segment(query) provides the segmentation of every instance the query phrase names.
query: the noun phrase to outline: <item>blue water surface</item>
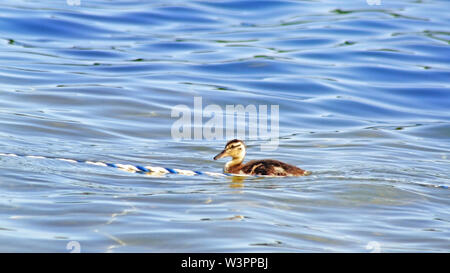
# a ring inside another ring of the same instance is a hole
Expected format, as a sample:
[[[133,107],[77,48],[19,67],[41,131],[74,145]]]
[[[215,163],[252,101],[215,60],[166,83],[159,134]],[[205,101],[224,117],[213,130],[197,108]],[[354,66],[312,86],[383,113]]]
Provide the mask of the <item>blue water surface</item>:
[[[233,179],[224,177],[167,175],[158,177],[126,172],[112,168],[41,158],[0,156],[0,252],[66,252],[69,241],[77,241],[83,252],[450,252],[450,190],[444,187],[450,185],[450,59],[449,4],[447,0],[257,1],[195,1],[79,0],[38,1],[6,0],[0,4],[0,153],[10,153],[215,172],[221,172],[225,160],[213,161],[228,139],[175,139],[171,133],[174,106],[181,104],[193,108],[195,97],[200,97],[204,107],[215,104],[224,109],[228,105],[279,105],[279,146],[274,152],[261,150],[262,138],[247,139],[247,159],[275,158],[314,172],[306,177]]]

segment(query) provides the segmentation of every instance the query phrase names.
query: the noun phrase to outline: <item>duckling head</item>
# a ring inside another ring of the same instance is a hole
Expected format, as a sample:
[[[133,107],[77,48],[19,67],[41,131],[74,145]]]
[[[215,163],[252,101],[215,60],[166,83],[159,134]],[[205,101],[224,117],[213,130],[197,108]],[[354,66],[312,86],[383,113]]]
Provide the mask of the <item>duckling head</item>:
[[[246,152],[246,147],[243,141],[237,139],[233,139],[227,143],[223,151],[218,154],[214,157],[214,161],[215,160],[225,157],[232,157],[232,161],[234,161],[237,163],[241,163],[243,160],[245,156]]]

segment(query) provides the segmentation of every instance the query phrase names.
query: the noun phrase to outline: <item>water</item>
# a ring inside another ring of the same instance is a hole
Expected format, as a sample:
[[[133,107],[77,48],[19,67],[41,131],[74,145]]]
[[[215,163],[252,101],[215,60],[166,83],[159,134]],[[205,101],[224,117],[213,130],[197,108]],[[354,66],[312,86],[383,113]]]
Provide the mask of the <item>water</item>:
[[[261,139],[249,140],[247,159],[276,158],[313,172],[312,176],[295,178],[249,178],[242,180],[221,177],[168,175],[164,177],[151,177],[98,166],[24,157],[0,157],[0,252],[68,252],[66,246],[71,241],[78,241],[82,252],[275,252],[448,252],[450,248],[450,190],[435,186],[450,185],[450,89],[449,7],[447,1],[381,1],[381,5],[370,5],[365,1],[103,1],[81,0],[80,5],[67,5],[75,1],[3,1],[0,10],[0,152],[47,156],[220,172],[225,161],[211,160],[223,147],[227,139],[175,141],[171,135],[171,111],[178,103],[192,107],[194,97],[201,97],[204,105],[216,104],[223,108],[228,104],[280,105],[280,143],[275,152],[260,151]]]

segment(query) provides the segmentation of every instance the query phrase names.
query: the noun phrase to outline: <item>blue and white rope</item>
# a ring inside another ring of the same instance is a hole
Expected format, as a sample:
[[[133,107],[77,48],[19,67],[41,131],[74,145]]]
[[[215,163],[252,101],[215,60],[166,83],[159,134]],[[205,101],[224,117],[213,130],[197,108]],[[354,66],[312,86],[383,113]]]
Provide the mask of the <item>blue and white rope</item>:
[[[124,171],[134,173],[140,173],[153,176],[162,176],[166,174],[176,174],[189,176],[202,175],[213,176],[217,177],[238,176],[250,176],[252,175],[237,174],[221,173],[201,171],[197,171],[177,169],[161,167],[151,166],[132,165],[126,164],[116,164],[97,161],[78,160],[63,158],[43,156],[28,155],[9,153],[0,153],[0,156],[19,157],[23,157],[41,159],[50,159],[63,161],[71,163],[82,163],[92,165],[115,168]],[[445,185],[421,184],[421,185],[438,188],[449,189],[449,186]]]
[[[27,155],[8,153],[0,153],[0,156],[19,157],[23,157],[41,159],[50,159],[63,161],[71,163],[81,163],[99,166],[116,168],[117,169],[133,173],[141,173],[154,176],[162,176],[166,174],[176,174],[190,176],[201,175],[205,175],[219,177],[232,176],[236,175],[225,173],[219,173],[203,171],[196,171],[170,168],[151,166],[132,165],[126,164],[116,164],[97,161],[82,160],[78,160],[63,158],[43,156]],[[247,176],[245,175],[238,175],[241,176]]]

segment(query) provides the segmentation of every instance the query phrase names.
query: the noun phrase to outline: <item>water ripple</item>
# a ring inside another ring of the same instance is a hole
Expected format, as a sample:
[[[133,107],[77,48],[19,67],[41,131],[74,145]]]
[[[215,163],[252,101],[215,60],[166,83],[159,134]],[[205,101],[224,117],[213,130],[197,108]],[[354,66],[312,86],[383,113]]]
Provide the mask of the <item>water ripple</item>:
[[[0,182],[0,251],[42,251],[65,252],[68,240],[78,240],[85,252],[154,252],[158,251],[215,252],[339,252],[344,251],[367,252],[366,245],[372,241],[379,242],[382,252],[448,252],[449,225],[448,190],[438,186],[449,185],[450,131],[449,99],[450,57],[447,8],[445,1],[383,1],[381,6],[369,6],[366,1],[347,3],[338,0],[320,1],[87,1],[81,0],[80,6],[69,6],[65,1],[4,1],[0,13],[0,152],[64,157],[74,159],[161,166],[217,172],[224,164],[211,159],[223,146],[226,140],[176,141],[170,136],[172,107],[181,103],[193,108],[193,96],[201,96],[205,105],[280,105],[280,146],[271,153],[259,150],[260,140],[248,140],[248,159],[276,158],[312,171],[313,175],[300,178],[256,178],[238,179],[176,176],[152,177],[96,166],[76,164],[54,160],[19,157],[0,157],[2,178]]]

